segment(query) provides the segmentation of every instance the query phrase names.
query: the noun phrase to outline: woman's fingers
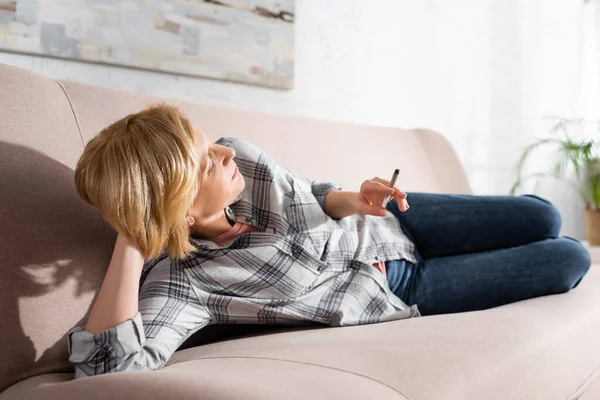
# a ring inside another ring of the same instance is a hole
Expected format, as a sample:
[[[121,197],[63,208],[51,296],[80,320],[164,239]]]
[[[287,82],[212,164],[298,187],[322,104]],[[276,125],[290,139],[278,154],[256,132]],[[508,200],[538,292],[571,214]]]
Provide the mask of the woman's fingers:
[[[394,191],[386,193],[392,196],[397,200],[400,210],[404,211],[409,208],[408,204],[406,200],[407,194],[401,190],[396,186],[393,187]],[[371,181],[377,182],[385,186],[389,189],[389,184],[390,182],[386,180],[379,177],[374,177]],[[385,193],[381,200],[382,204]]]
[[[394,189],[389,187],[389,181],[379,177],[375,177],[370,180],[365,181],[361,187],[364,201],[359,212],[363,215],[387,215],[387,210],[382,205],[386,195],[396,199],[398,204],[398,208],[403,212],[407,211],[410,207],[407,201],[407,194],[394,185]]]
[[[394,196],[394,189],[390,188],[383,184],[372,180],[369,180],[364,182],[361,188],[361,191],[368,200],[373,206],[381,206],[386,195]]]
[[[374,178],[370,180],[380,183],[389,188],[390,182],[390,181],[384,179],[379,177],[374,177]],[[408,195],[396,186],[392,187],[394,188],[397,199],[400,195],[401,198],[404,198]]]
[[[389,184],[386,185],[385,183],[375,180],[371,180],[365,182],[367,185],[366,189],[368,189],[375,192],[387,194],[392,194],[394,191],[394,189],[389,187]]]
[[[405,211],[409,209],[410,207],[406,199],[403,199],[402,201],[398,203],[401,211]]]
[[[377,182],[384,184],[384,185],[389,187],[390,183],[390,181],[384,179],[379,177],[375,177],[370,180]]]
[[[395,190],[395,197],[398,199],[405,199],[407,196],[407,194],[399,189],[399,188],[395,186],[394,188]]]
[[[387,214],[387,210],[385,208],[380,205],[369,205],[365,203],[363,203],[358,206],[357,211],[360,215],[367,215],[384,216]]]

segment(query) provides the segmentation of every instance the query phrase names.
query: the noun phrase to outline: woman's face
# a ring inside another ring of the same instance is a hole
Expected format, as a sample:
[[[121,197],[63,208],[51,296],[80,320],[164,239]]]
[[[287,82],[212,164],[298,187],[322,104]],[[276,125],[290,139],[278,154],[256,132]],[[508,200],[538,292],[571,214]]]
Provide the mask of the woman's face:
[[[197,146],[200,159],[199,184],[198,192],[193,204],[191,215],[198,219],[200,223],[209,223],[223,216],[223,210],[235,200],[245,187],[245,180],[238,170],[234,158],[236,154],[232,148],[212,143],[201,129],[196,129]]]

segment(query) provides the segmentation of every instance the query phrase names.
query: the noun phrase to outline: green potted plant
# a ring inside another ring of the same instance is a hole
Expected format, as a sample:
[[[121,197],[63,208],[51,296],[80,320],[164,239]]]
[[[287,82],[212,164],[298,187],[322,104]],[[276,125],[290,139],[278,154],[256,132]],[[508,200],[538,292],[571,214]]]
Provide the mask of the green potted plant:
[[[511,196],[515,194],[518,188],[527,180],[536,179],[536,189],[540,179],[549,177],[566,181],[576,190],[585,205],[584,216],[585,231],[588,242],[592,245],[600,245],[600,160],[598,153],[600,143],[592,135],[586,135],[592,139],[577,139],[573,137],[573,130],[577,130],[578,134],[584,133],[584,119],[573,119],[557,118],[557,122],[552,126],[550,137],[538,139],[525,148],[516,166],[517,178],[510,191]],[[555,147],[553,165],[548,172],[534,172],[527,175],[523,175],[525,165],[531,154],[541,147],[549,146]],[[574,171],[576,173],[574,178],[569,174]]]

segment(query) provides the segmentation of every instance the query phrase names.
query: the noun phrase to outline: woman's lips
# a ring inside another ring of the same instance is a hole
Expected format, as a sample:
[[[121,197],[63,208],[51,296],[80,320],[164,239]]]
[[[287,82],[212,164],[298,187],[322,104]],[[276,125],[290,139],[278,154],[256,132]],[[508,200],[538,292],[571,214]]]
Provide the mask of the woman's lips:
[[[239,172],[238,167],[237,169],[237,165],[234,173],[232,177],[232,180],[236,178]]]

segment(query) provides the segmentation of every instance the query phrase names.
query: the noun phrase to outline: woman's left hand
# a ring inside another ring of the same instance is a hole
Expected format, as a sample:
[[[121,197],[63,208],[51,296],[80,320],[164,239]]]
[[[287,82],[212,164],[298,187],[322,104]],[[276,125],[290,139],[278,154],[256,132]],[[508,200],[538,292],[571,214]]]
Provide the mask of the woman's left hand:
[[[407,194],[395,186],[393,189],[389,187],[390,182],[382,178],[375,177],[370,180],[364,181],[357,196],[356,212],[361,215],[368,215],[385,216],[387,212],[386,208],[382,206],[385,196],[390,195],[389,203],[394,197],[397,201],[400,211],[405,212],[409,207],[407,200]]]

